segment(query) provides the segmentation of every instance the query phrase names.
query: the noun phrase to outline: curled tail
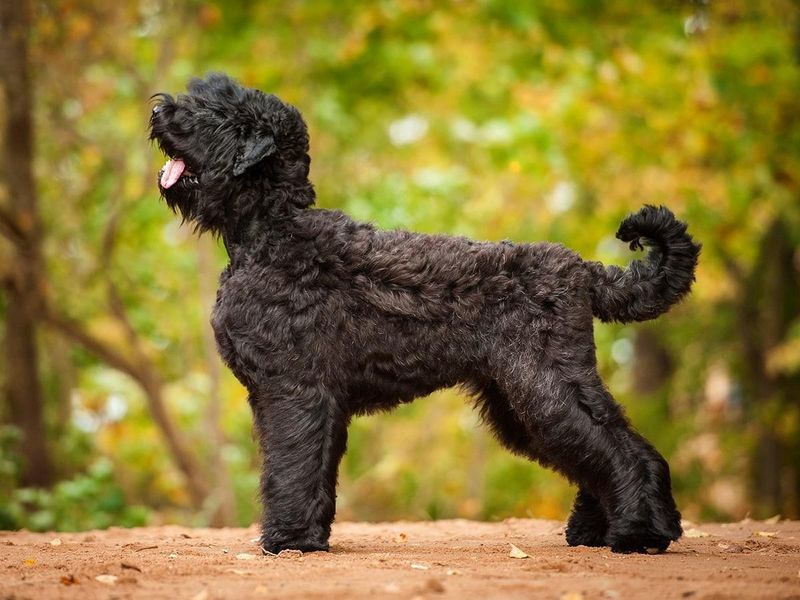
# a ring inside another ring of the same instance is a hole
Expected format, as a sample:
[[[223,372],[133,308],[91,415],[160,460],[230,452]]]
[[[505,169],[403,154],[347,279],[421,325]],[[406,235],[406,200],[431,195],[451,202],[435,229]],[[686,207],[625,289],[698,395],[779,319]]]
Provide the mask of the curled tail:
[[[586,263],[595,278],[592,296],[592,313],[605,322],[627,322],[653,319],[666,311],[688,293],[692,284],[701,247],[687,232],[687,225],[677,219],[668,208],[648,205],[624,219],[615,237],[625,242],[630,242],[631,249],[643,248],[642,241],[650,249],[645,260],[635,260],[624,270],[616,266],[605,266],[598,262]]]

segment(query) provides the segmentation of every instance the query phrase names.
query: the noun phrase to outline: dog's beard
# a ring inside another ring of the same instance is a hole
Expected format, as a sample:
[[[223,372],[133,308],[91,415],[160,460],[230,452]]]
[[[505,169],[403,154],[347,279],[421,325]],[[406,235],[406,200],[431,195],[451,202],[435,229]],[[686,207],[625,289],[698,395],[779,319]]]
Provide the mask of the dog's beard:
[[[195,232],[200,233],[207,231],[220,233],[225,224],[227,195],[219,193],[217,186],[196,175],[186,175],[185,169],[183,174],[172,186],[166,188],[160,184],[160,179],[164,176],[163,172],[159,174],[159,187],[161,196],[170,209],[181,217],[183,223],[191,223]]]
[[[159,173],[159,186],[161,194],[167,205],[175,212],[179,213],[184,221],[189,221],[194,219],[197,215],[199,196],[198,190],[193,183],[187,176],[175,176],[167,167]],[[174,177],[174,181],[169,180]]]

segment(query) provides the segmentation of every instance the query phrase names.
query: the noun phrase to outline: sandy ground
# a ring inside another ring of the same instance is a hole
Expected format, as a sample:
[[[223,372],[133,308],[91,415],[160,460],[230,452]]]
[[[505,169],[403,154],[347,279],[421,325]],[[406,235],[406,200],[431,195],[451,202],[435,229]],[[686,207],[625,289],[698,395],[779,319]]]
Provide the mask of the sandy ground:
[[[191,529],[172,526],[73,533],[36,534],[25,532],[0,532],[0,600],[79,598],[199,600],[262,598],[416,598],[551,598],[561,600],[647,598],[733,599],[750,598],[800,600],[800,522],[768,522],[746,521],[730,524],[687,525],[687,535],[662,555],[616,555],[606,549],[570,548],[565,545],[562,522],[512,519],[501,523],[480,523],[461,520],[386,524],[340,523],[334,527],[331,553],[262,555],[255,543],[256,529]],[[526,559],[510,557],[512,543],[529,555]]]

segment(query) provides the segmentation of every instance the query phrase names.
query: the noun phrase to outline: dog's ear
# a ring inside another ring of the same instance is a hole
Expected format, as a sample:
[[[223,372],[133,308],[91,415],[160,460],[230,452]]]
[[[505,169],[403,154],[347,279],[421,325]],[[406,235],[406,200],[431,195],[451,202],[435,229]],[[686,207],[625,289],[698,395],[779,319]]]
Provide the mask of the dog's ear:
[[[276,148],[273,136],[266,134],[257,136],[255,135],[250,136],[244,143],[240,156],[236,159],[233,170],[234,176],[240,176],[248,169],[275,152]]]

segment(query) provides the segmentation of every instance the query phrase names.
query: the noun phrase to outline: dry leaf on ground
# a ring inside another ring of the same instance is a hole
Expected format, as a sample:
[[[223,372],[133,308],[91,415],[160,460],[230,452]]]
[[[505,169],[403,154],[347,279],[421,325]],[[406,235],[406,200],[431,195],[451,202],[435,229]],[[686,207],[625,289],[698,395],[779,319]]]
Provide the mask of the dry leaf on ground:
[[[684,531],[684,537],[691,538],[701,538],[708,537],[711,535],[706,532],[699,529],[693,528]]]
[[[773,538],[778,536],[778,532],[762,531],[756,531],[752,534],[760,537]]]

